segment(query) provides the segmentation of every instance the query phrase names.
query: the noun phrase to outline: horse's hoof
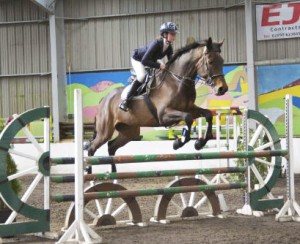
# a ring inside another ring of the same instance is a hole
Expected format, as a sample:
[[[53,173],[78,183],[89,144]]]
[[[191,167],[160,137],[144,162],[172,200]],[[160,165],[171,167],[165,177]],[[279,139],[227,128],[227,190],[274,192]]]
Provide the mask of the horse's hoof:
[[[88,155],[89,157],[94,156],[95,151],[90,147],[88,149]]]
[[[182,147],[183,144],[180,139],[176,139],[173,143],[173,149],[176,150],[181,147]]]
[[[91,143],[89,142],[85,142],[83,145],[83,150],[88,150],[88,148],[89,148]]]
[[[197,151],[198,150],[202,149],[205,145],[205,140],[203,138],[199,138],[201,139],[195,141],[194,147]]]

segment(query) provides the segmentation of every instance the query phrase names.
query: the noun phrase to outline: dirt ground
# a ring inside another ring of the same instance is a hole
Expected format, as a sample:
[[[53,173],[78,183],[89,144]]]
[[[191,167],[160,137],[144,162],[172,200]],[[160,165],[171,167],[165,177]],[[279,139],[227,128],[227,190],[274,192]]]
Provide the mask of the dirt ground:
[[[175,244],[204,243],[272,243],[299,243],[299,237],[300,223],[294,222],[275,222],[275,216],[276,212],[266,212],[264,217],[242,216],[237,214],[235,210],[243,206],[242,190],[231,190],[222,192],[226,201],[229,211],[223,213],[224,218],[201,216],[183,220],[179,218],[174,219],[168,224],[149,223],[149,220],[153,215],[154,208],[157,197],[153,196],[147,197],[136,197],[142,212],[144,222],[148,222],[148,226],[144,227],[121,225],[121,227],[96,227],[95,230],[103,239],[103,243],[107,243],[111,244],[118,243],[128,244],[139,243],[139,244],[146,243],[156,244],[169,243]],[[61,229],[65,220],[65,214],[71,203],[51,203],[51,232],[59,236],[63,233]],[[142,189],[143,187],[152,188],[164,187],[169,179],[147,179],[129,180],[125,181],[121,184],[129,188]],[[56,239],[49,239],[28,235],[22,235],[17,237],[1,239],[3,243],[55,243]],[[51,194],[60,194],[65,193],[72,194],[73,190],[73,184],[69,183],[65,184],[59,184],[51,183]],[[281,177],[272,191],[275,196],[284,196],[286,199],[286,179]],[[41,193],[44,186],[40,185],[28,203],[38,207],[42,203]],[[296,199],[300,200],[300,186],[300,175],[295,177],[296,195]],[[24,180],[26,184],[32,180],[25,178]],[[173,211],[171,207],[169,211]],[[124,217],[121,214],[120,218]]]

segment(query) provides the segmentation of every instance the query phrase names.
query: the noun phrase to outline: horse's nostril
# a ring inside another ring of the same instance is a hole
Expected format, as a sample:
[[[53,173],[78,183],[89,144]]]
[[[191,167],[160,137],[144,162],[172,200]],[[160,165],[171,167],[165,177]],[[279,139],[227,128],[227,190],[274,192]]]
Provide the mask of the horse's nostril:
[[[223,87],[220,87],[218,90],[218,94],[223,94]]]
[[[221,86],[220,88],[219,86],[218,93],[219,95],[223,95],[226,91],[227,93],[228,88],[226,87]]]

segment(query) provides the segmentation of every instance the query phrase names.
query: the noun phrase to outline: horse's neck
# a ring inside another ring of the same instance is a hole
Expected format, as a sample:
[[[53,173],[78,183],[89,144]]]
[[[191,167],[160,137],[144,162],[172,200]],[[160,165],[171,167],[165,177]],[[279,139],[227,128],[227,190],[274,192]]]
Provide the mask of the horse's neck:
[[[183,54],[179,59],[175,61],[173,65],[170,67],[170,71],[180,76],[185,77],[189,77],[193,79],[196,77],[197,73],[197,69],[196,65],[202,56],[202,51],[203,47],[200,51],[199,49],[201,48],[196,48],[187,53]]]

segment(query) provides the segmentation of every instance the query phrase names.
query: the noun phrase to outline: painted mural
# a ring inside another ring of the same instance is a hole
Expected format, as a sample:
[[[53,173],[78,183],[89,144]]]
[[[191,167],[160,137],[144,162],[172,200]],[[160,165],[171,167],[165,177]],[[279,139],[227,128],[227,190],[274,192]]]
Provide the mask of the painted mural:
[[[67,87],[68,109],[68,114],[74,114],[73,99],[73,90],[77,88],[81,89],[83,94],[83,104],[84,108],[83,112],[84,116],[84,121],[89,122],[93,121],[96,113],[96,107],[100,100],[112,90],[118,87],[128,85],[128,78],[130,75],[130,71],[118,71],[114,72],[83,73],[69,74],[67,77]],[[223,71],[225,75],[225,78],[229,87],[229,91],[226,95],[218,97],[213,94],[210,87],[196,83],[197,96],[196,100],[196,104],[205,108],[212,108],[234,106],[247,106],[248,100],[248,85],[245,66],[226,66]]]
[[[130,71],[117,71],[113,72],[82,73],[70,74],[67,77],[67,88],[68,110],[68,114],[74,114],[73,99],[73,90],[78,88],[82,90],[83,96],[83,110],[84,122],[93,122],[97,109],[97,105],[102,98],[115,88],[128,85],[128,78],[130,75]],[[195,84],[197,93],[196,102],[197,105],[205,108],[216,108],[234,106],[247,106],[248,102],[248,84],[247,79],[246,66],[241,65],[239,66],[225,66],[223,70],[224,75],[229,88],[229,92],[222,96],[215,96],[211,88],[207,86],[201,85],[199,81]],[[172,139],[176,134],[180,136],[181,131],[166,130],[156,130],[152,128],[142,128],[141,133],[144,140],[151,140]]]
[[[300,127],[298,126],[300,119],[300,64],[289,64],[287,65],[282,65],[260,66],[257,68],[258,86],[258,98],[259,108],[260,112],[268,116],[271,121],[275,126],[277,130],[280,135],[285,135],[285,104],[284,99],[286,94],[290,94],[293,95],[293,102],[294,124],[294,136],[300,136]]]
[[[284,112],[285,108],[284,98],[287,93],[293,95],[294,125],[300,122],[300,64],[289,64],[285,65],[257,66],[257,73],[258,95],[258,105],[260,112],[266,115],[275,126],[280,136],[285,134],[285,116]],[[68,114],[74,114],[73,99],[73,90],[79,88],[83,90],[84,122],[93,122],[97,105],[102,98],[115,88],[128,85],[128,78],[130,75],[130,71],[116,71],[114,72],[80,73],[70,74],[67,77]],[[223,71],[230,91],[224,95],[219,97],[214,95],[210,87],[196,83],[197,96],[196,101],[196,105],[206,108],[215,108],[233,106],[248,106],[248,86],[246,66],[242,65],[236,66],[225,66]],[[294,136],[300,136],[300,126],[294,126],[294,132]]]
[[[212,108],[216,108],[234,106],[240,106],[244,107],[248,105],[248,83],[247,79],[246,66],[226,66],[222,69],[225,76],[226,81],[228,85],[228,92],[222,96],[218,96],[214,95],[211,88],[207,86],[199,86],[196,84],[197,93],[196,104],[201,107],[212,109]]]
[[[74,114],[74,89],[81,89],[83,96],[83,116],[85,122],[93,122],[96,112],[96,107],[100,100],[105,96],[112,90],[118,87],[127,85],[128,84],[127,80],[130,75],[130,71],[119,71],[115,72],[105,72],[89,73],[85,73],[67,74],[67,87],[66,91],[68,104],[67,103],[68,114]]]

